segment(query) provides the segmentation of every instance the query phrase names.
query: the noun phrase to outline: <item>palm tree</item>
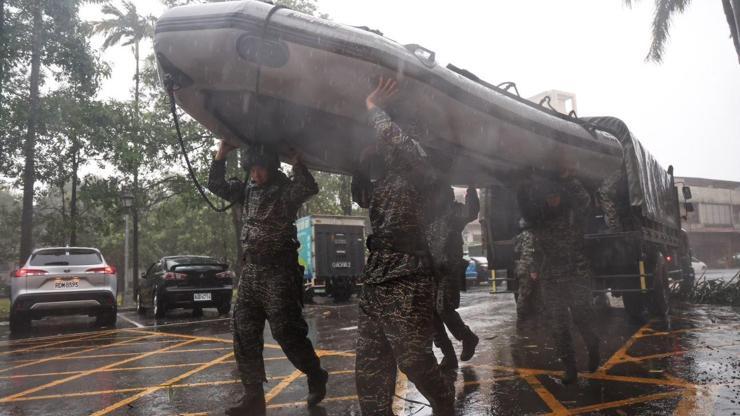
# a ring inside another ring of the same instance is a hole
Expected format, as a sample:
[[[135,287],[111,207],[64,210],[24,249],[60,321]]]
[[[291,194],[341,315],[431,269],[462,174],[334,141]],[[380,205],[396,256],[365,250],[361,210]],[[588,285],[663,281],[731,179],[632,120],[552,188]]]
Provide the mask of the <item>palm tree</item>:
[[[652,26],[652,39],[650,49],[646,58],[647,60],[660,63],[662,60],[666,43],[669,35],[671,20],[674,14],[684,12],[692,1],[690,0],[655,0],[655,8]],[[740,28],[740,0],[721,0],[730,30],[730,35],[733,42],[740,61],[740,41],[738,35]],[[630,8],[636,0],[624,0],[625,4]]]
[[[130,1],[123,1],[123,9],[120,9],[110,3],[105,4],[100,11],[111,17],[100,21],[94,22],[94,33],[101,33],[106,37],[102,46],[106,49],[119,43],[123,46],[128,46],[133,45],[133,52],[136,66],[135,75],[134,105],[138,116],[139,105],[140,83],[140,44],[142,40],[152,38],[154,33],[154,23],[156,19],[152,15],[144,16],[139,15],[135,5]]]
[[[110,18],[94,22],[94,33],[101,33],[106,37],[102,46],[105,49],[118,44],[125,46],[133,45],[133,53],[135,61],[135,73],[134,104],[135,116],[138,120],[140,113],[140,44],[142,40],[153,38],[155,18],[151,15],[143,16],[139,14],[134,4],[130,1],[124,0],[122,10],[108,2],[100,10]],[[134,203],[132,209],[133,228],[132,243],[133,252],[132,256],[133,294],[135,298],[138,291],[139,235],[139,220],[137,203],[139,190],[139,165],[135,163],[132,170],[133,182]]]

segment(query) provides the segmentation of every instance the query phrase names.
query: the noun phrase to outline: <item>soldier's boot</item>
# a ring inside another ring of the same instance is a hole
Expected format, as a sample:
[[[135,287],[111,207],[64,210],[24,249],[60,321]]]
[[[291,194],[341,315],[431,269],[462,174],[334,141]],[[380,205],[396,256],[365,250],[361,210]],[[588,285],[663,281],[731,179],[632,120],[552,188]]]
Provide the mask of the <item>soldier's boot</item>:
[[[442,348],[443,358],[440,364],[440,369],[444,371],[453,370],[458,368],[458,361],[453,347],[451,343],[449,343],[449,346]]]
[[[561,380],[564,385],[569,385],[575,383],[577,380],[578,375],[576,362],[574,354],[570,354],[561,359],[565,367],[565,371],[564,375]]]
[[[597,371],[600,365],[600,357],[599,342],[592,342],[587,346],[589,355],[588,368],[589,372],[593,372]]]
[[[319,369],[319,371],[307,375],[309,392],[307,399],[308,408],[317,406],[326,396],[326,386],[329,376],[328,372],[323,369]]]
[[[245,385],[245,392],[239,403],[235,406],[228,409],[224,412],[228,416],[266,416],[266,403],[265,401],[263,385],[261,384],[251,384]]]
[[[473,333],[468,327],[467,330],[467,334],[462,340],[463,348],[460,356],[460,360],[464,362],[470,360],[474,356],[479,340],[478,336]]]

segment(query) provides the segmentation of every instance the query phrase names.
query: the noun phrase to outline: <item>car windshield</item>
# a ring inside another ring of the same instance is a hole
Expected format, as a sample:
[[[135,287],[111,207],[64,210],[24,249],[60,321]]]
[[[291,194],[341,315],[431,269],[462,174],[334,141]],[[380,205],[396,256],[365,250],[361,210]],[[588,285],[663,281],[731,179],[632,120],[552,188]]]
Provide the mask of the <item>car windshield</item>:
[[[32,255],[30,262],[30,266],[78,266],[102,264],[101,254],[94,250],[88,249],[51,249],[37,252]]]
[[[222,263],[215,258],[207,257],[180,257],[176,258],[171,258],[166,260],[166,266],[167,270],[172,270],[176,267],[180,266],[197,265],[206,265],[217,266],[220,268],[224,268]]]

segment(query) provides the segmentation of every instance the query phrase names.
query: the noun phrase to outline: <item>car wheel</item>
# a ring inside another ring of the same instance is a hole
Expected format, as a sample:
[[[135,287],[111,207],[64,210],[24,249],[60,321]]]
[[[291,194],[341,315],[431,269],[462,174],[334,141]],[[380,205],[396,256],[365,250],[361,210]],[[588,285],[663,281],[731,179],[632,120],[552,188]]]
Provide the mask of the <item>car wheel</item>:
[[[143,315],[146,313],[146,309],[143,302],[141,297],[141,293],[138,293],[137,296],[136,310],[138,314]]]
[[[227,301],[222,304],[223,305],[218,306],[218,313],[221,315],[228,315],[231,309],[231,302]]]
[[[158,319],[164,317],[166,312],[166,305],[163,298],[162,300],[158,294],[158,290],[155,289],[153,299],[154,316]]]
[[[117,307],[114,307],[107,311],[98,314],[96,320],[97,325],[100,326],[111,327],[115,327],[117,320]]]
[[[29,330],[31,326],[31,319],[27,315],[17,312],[11,311],[9,321],[10,332],[13,334],[17,334],[25,332]]]

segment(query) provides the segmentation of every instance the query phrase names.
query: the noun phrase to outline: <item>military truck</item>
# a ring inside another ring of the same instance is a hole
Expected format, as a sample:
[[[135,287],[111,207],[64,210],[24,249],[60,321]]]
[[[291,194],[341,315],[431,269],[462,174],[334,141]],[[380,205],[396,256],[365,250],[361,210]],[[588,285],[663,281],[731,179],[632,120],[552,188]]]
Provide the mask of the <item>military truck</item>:
[[[361,217],[313,215],[301,218],[296,222],[298,238],[301,245],[299,251],[299,262],[304,269],[304,300],[311,303],[314,295],[331,296],[335,302],[344,301],[350,298],[354,291],[365,264],[365,219]]]
[[[622,228],[618,230],[610,230],[606,226],[601,209],[597,205],[587,220],[586,249],[593,270],[592,285],[595,294],[610,292],[612,296],[622,298],[627,316],[633,320],[644,320],[646,311],[665,318],[670,310],[670,286],[672,282],[686,288],[693,284],[694,277],[690,262],[690,253],[685,232],[680,227],[686,212],[694,210],[690,201],[682,207],[674,184],[673,167],[664,170],[635,138],[621,120],[609,117],[594,118],[573,119],[589,130],[615,139],[621,144],[623,156],[614,195]],[[557,173],[537,170],[533,168],[524,173],[502,177],[500,183],[485,188],[483,197],[482,220],[489,261],[492,293],[517,293],[517,281],[514,275],[514,239],[519,232],[521,214],[516,199],[516,188],[525,177],[549,176]],[[602,182],[582,179],[593,197]],[[691,198],[691,189],[685,186],[682,191],[686,200]]]

